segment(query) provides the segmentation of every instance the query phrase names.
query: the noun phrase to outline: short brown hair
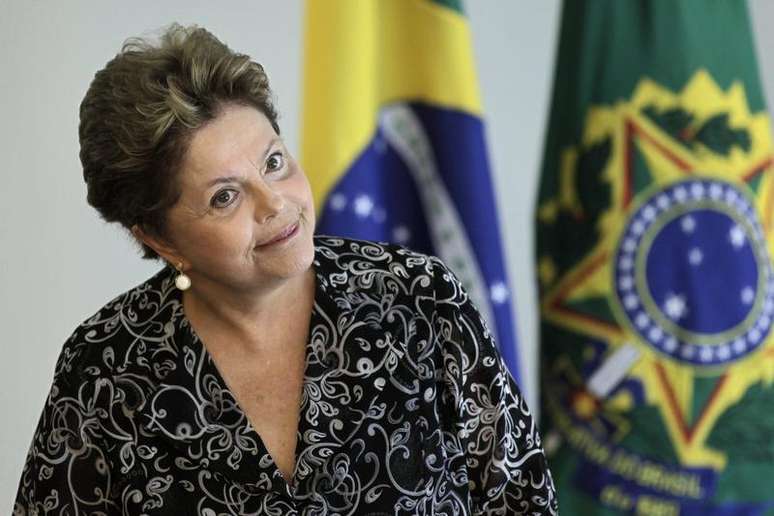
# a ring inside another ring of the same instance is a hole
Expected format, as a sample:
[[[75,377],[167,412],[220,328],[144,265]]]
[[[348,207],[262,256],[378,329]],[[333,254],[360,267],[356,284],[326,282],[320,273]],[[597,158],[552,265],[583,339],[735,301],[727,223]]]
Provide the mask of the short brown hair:
[[[164,32],[157,45],[139,37],[127,40],[118,55],[96,74],[80,106],[79,140],[84,179],[87,185],[87,199],[106,222],[117,222],[129,230],[136,224],[145,231],[158,236],[166,236],[166,212],[180,197],[176,176],[193,133],[218,115],[224,105],[232,103],[253,106],[265,114],[278,134],[277,117],[267,76],[262,66],[245,55],[234,52],[205,29],[194,26],[188,27],[172,24]],[[151,259],[160,257],[149,247],[143,244],[143,258]]]

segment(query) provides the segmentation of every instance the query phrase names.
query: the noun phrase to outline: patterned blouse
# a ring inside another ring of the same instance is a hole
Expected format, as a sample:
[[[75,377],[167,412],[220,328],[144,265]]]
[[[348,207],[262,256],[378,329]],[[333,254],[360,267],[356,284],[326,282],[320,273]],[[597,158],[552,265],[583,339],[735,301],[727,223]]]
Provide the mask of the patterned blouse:
[[[282,515],[384,515],[557,514],[556,496],[538,432],[521,394],[498,353],[490,333],[456,277],[439,260],[396,246],[338,238],[315,237],[316,294],[308,341],[293,482],[286,482],[184,315],[180,291],[174,287],[174,269],[166,267],[150,279],[113,300],[79,326],[65,344],[56,366],[54,379],[22,473],[13,514]]]

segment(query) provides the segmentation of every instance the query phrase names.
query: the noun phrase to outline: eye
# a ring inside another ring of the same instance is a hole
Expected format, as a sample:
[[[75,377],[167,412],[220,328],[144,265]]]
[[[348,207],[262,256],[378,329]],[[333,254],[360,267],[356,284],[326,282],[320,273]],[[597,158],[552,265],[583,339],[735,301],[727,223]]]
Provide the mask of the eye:
[[[211,200],[210,205],[215,208],[224,208],[232,204],[238,195],[237,191],[230,189],[221,190],[214,195]]]
[[[279,170],[283,168],[285,162],[283,154],[280,152],[275,152],[269,156],[266,163],[267,167],[267,170],[271,172]]]

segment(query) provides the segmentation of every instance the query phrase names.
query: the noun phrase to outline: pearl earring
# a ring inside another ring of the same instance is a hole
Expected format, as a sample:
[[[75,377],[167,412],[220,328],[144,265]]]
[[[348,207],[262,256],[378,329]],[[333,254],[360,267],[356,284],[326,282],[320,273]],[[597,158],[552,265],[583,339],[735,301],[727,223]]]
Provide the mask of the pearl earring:
[[[187,290],[191,285],[191,281],[190,277],[183,272],[182,267],[182,262],[179,262],[176,268],[179,274],[175,279],[175,284],[177,288],[183,291]]]

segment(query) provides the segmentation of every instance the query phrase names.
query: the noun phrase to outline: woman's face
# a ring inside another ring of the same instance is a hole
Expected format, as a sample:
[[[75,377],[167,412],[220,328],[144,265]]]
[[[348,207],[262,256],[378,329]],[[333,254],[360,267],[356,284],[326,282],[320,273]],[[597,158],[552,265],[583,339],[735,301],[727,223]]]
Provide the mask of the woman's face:
[[[195,132],[181,166],[179,178],[181,197],[168,214],[168,233],[175,252],[184,262],[186,272],[194,282],[206,280],[239,290],[272,285],[308,270],[314,258],[313,236],[315,219],[311,190],[305,174],[288,152],[265,115],[253,107],[227,105],[216,118]]]

